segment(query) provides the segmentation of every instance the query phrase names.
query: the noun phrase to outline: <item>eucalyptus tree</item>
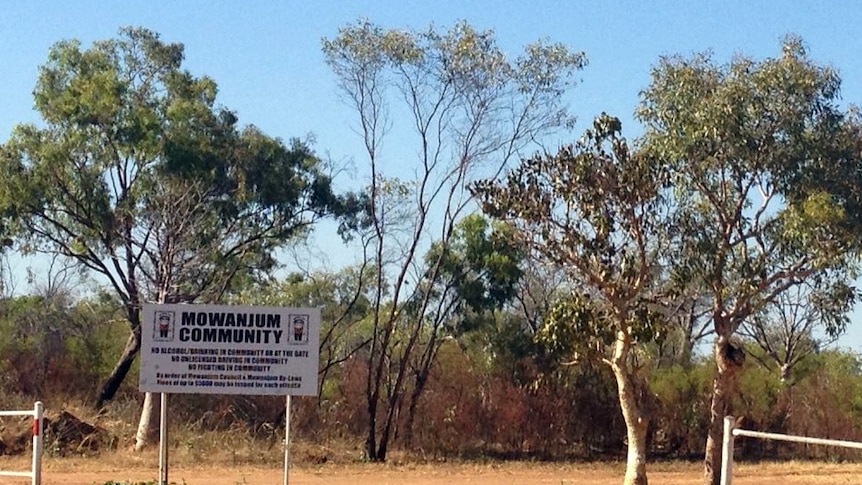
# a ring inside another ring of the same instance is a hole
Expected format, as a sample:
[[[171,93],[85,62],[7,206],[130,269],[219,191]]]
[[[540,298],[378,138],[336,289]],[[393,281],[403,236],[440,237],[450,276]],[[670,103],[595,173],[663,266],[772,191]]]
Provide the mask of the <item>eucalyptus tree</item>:
[[[838,107],[840,80],[834,69],[816,64],[809,57],[800,39],[789,36],[783,43],[781,56],[757,61],[738,55],[725,65],[716,64],[709,55],[663,58],[653,70],[651,84],[643,93],[637,116],[647,125],[642,145],[652,156],[666,161],[674,172],[676,215],[674,224],[680,227],[674,277],[679,282],[698,281],[710,302],[716,372],[713,387],[709,433],[706,446],[705,483],[718,485],[721,456],[722,419],[732,411],[730,405],[745,353],[734,338],[743,323],[779,299],[786,290],[829,274],[850,287],[855,274],[860,216],[860,158],[862,143],[857,116]],[[847,307],[841,303],[823,310],[842,313]]]
[[[833,281],[826,275],[818,275],[813,281],[801,284],[783,293],[773,302],[744,322],[739,331],[763,351],[752,355],[761,365],[776,372],[777,377],[785,384],[793,385],[792,372],[804,359],[818,352],[838,339],[845,332],[850,320],[849,314],[857,297],[857,291],[843,280]]]
[[[627,430],[628,455],[624,484],[647,484],[646,462],[648,427],[654,405],[648,382],[649,358],[642,346],[660,339],[667,326],[667,318],[661,307],[664,271],[662,265],[667,256],[669,204],[664,166],[638,152],[632,152],[622,135],[619,119],[602,114],[578,144],[562,148],[556,155],[538,156],[525,160],[502,181],[482,181],[473,186],[486,212],[513,225],[525,244],[543,258],[565,270],[569,278],[570,293],[557,304],[546,318],[540,336],[552,350],[575,359],[599,359],[610,367],[616,379],[619,400]]]
[[[357,113],[357,130],[365,147],[365,179],[369,188],[368,231],[362,235],[367,257],[378,270],[374,284],[372,338],[367,355],[367,424],[366,455],[371,461],[384,461],[403,397],[409,359],[417,349],[424,324],[422,319],[409,318],[401,311],[406,301],[417,307],[415,315],[427,314],[430,298],[415,299],[416,280],[437,281],[442,261],[427,261],[421,256],[433,240],[447,246],[457,222],[472,205],[466,186],[479,175],[493,175],[528,145],[570,122],[563,103],[574,73],[585,65],[585,57],[560,44],[530,43],[518,58],[506,57],[492,32],[477,30],[463,22],[444,32],[388,29],[363,21],[343,27],[335,37],[323,41],[323,51],[347,104]],[[402,156],[384,151],[385,140],[397,140]]]
[[[354,198],[336,196],[321,163],[308,146],[298,141],[287,145],[253,127],[240,128],[233,112],[215,105],[217,86],[211,78],[194,76],[181,68],[184,52],[182,44],[162,42],[156,33],[140,28],[123,28],[117,38],[96,42],[86,50],[76,41],[62,41],[53,46],[40,72],[33,97],[42,123],[18,125],[0,152],[0,225],[10,231],[21,250],[59,255],[70,258],[101,278],[122,302],[130,332],[125,349],[101,389],[96,403],[100,406],[114,396],[140,348],[140,306],[146,301],[217,301],[239,284],[266,274],[275,266],[274,252],[327,213],[345,214],[358,203]]]

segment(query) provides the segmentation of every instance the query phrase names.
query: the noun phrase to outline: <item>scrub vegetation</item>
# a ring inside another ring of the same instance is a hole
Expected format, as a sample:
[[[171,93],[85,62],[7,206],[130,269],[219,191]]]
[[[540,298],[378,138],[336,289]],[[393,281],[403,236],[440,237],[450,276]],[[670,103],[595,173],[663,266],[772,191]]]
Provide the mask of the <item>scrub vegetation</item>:
[[[474,460],[625,460],[624,485],[646,485],[650,461],[703,460],[703,483],[717,484],[722,418],[733,414],[746,429],[862,441],[862,357],[840,345],[856,300],[862,221],[862,123],[855,108],[842,107],[838,73],[812,59],[801,39],[788,35],[773,58],[718,61],[706,54],[658,59],[635,112],[644,135],[628,140],[619,118],[602,112],[582,135],[569,133],[578,110],[561,102],[587,66],[586,54],[544,40],[530,44],[516,57],[502,52],[493,33],[460,23],[448,30],[399,31],[360,21],[323,40],[322,52],[366,150],[356,154],[357,174],[343,191],[332,167],[307,140],[282,141],[240,121],[230,109],[217,105],[217,82],[182,69],[183,45],[165,43],[149,29],[126,28],[115,38],[86,46],[63,40],[50,50],[33,92],[41,123],[18,125],[0,149],[0,408],[25,408],[42,399],[55,425],[46,436],[50,456],[88,456],[152,448],[155,398],[136,391],[143,303],[193,303],[317,307],[321,308],[319,396],[293,399],[292,432],[303,463]],[[267,464],[279,453],[285,422],[284,397],[177,395],[170,398],[171,447],[191,459],[229,448],[233,464]],[[327,219],[357,260],[341,269],[309,269],[285,256]],[[736,455],[745,459],[850,459],[857,456],[844,450],[740,439]],[[51,264],[24,285],[8,259],[35,253]],[[21,431],[12,424],[1,429],[0,453],[20,452]],[[387,148],[394,139],[416,158],[394,160]],[[550,148],[540,142],[570,136],[571,144]]]

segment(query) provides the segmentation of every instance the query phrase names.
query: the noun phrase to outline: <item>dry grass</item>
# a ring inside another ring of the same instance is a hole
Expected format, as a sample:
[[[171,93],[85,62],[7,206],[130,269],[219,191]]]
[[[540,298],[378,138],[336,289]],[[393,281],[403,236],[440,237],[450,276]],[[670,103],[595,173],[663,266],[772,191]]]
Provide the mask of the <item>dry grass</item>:
[[[336,485],[451,485],[457,483],[480,485],[515,483],[522,485],[590,485],[621,483],[624,468],[622,463],[535,463],[531,462],[427,463],[401,461],[379,465],[363,463],[328,463],[320,465],[300,463],[292,467],[291,485],[329,484]],[[154,450],[138,454],[119,450],[96,458],[45,458],[43,469],[43,484],[48,485],[101,485],[110,481],[125,483],[149,482],[158,476],[158,457]],[[282,471],[281,453],[275,460],[268,454],[256,463],[252,460],[233,463],[221,460],[231,452],[196,458],[179,450],[170,450],[171,482],[190,485],[247,485],[281,483]],[[806,485],[862,484],[862,464],[850,464],[807,462],[739,464],[733,477],[736,485]],[[700,463],[671,462],[650,464],[649,471],[651,484],[678,485],[700,483],[702,471]],[[22,470],[28,467],[27,457],[0,458],[0,468]]]
[[[624,467],[623,463],[456,461],[428,461],[394,451],[385,465],[362,463],[362,443],[344,442],[327,445],[297,442],[291,445],[291,485],[325,484],[330,485],[450,485],[464,483],[475,485],[493,485],[511,483],[522,485],[598,485],[621,483]],[[247,485],[281,483],[283,456],[283,430],[264,428],[253,430],[240,426],[218,432],[208,431],[198,423],[171,426],[170,442],[171,482],[192,485]],[[135,399],[113,402],[106,412],[98,414],[82,403],[65,402],[62,407],[85,421],[109,430],[115,438],[114,446],[93,456],[85,454],[61,457],[48,454],[43,459],[43,485],[101,485],[111,482],[135,484],[152,482],[158,475],[158,456],[156,448],[138,454],[130,451],[139,405]],[[806,462],[783,462],[779,463],[738,464],[734,476],[734,485],[805,485],[862,484],[862,464]],[[651,483],[662,485],[687,485],[702,483],[701,463],[681,462],[650,463],[648,470]],[[0,457],[0,469],[22,471],[29,467],[29,456]],[[0,484],[27,484],[27,479],[4,478]],[[10,403],[7,408],[27,409],[32,403]]]

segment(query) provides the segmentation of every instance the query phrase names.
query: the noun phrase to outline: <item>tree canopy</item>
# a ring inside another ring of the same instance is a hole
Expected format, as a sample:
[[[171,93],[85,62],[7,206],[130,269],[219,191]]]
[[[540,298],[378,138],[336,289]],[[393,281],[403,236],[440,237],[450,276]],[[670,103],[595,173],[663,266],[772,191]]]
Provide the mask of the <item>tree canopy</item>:
[[[744,356],[738,343],[731,341],[742,323],[795,285],[818,278],[838,278],[837,290],[852,283],[858,262],[860,219],[860,123],[854,113],[842,111],[837,103],[840,81],[836,72],[811,60],[800,38],[786,38],[779,56],[758,61],[737,55],[728,65],[718,65],[707,55],[663,58],[653,70],[651,85],[643,92],[638,117],[647,125],[642,148],[652,156],[665,161],[673,172],[675,211],[678,241],[672,276],[681,285],[697,280],[711,303],[713,327],[716,334],[715,355],[717,369],[707,450],[706,483],[718,484],[722,419],[730,413],[729,398]],[[835,298],[837,312],[846,311],[847,305]]]
[[[52,47],[34,90],[35,105],[44,122],[17,126],[0,154],[0,211],[4,228],[23,250],[58,254],[68,257],[104,278],[125,306],[132,333],[126,352],[100,395],[99,403],[112,397],[139,347],[139,308],[144,301],[217,301],[236,284],[264,275],[275,266],[273,252],[327,214],[347,216],[361,204],[357,197],[336,195],[322,163],[306,145],[296,140],[287,145],[252,126],[241,128],[234,112],[216,105],[217,86],[211,78],[194,76],[181,68],[184,52],[182,44],[163,43],[153,31],[127,27],[114,39],[97,42],[85,50],[78,41],[63,41]]]
[[[617,118],[604,114],[598,117],[579,143],[562,148],[556,155],[541,155],[522,161],[521,165],[507,174],[503,182],[481,181],[471,187],[479,197],[486,212],[512,224],[523,242],[543,259],[563,269],[568,277],[568,293],[545,318],[540,335],[551,349],[571,359],[598,358],[610,366],[617,380],[620,403],[628,430],[628,460],[625,481],[627,485],[646,485],[646,437],[652,403],[644,370],[645,360],[638,357],[637,345],[651,343],[663,334],[664,320],[658,310],[658,291],[663,273],[661,265],[669,250],[666,224],[668,215],[667,174],[661,164],[630,149],[621,132],[622,126]]]
[[[413,354],[434,356],[436,329],[427,339],[424,316],[434,311],[433,293],[410,289],[410,282],[422,277],[427,288],[441,279],[444,253],[437,251],[435,260],[422,259],[423,246],[434,240],[446,248],[459,220],[474,206],[466,186],[480,175],[497,174],[526,147],[554,131],[566,128],[571,120],[563,96],[574,83],[573,74],[587,63],[584,55],[565,46],[542,41],[531,43],[518,56],[508,56],[498,44],[494,31],[481,31],[462,21],[444,32],[433,27],[420,31],[384,28],[366,20],[340,28],[338,35],[323,41],[323,51],[346,102],[357,114],[357,132],[361,135],[367,157],[366,174],[369,186],[368,231],[362,236],[366,258],[377,271],[374,286],[372,333],[367,363],[369,377],[366,390],[368,430],[365,449],[370,460],[383,462],[403,398],[404,388]],[[414,177],[406,181],[393,177],[389,167],[406,165],[402,159],[390,166],[383,148],[387,135],[397,136],[402,144],[414,143],[416,158],[411,165]],[[397,113],[409,121],[395,125],[390,117]],[[409,318],[403,307],[407,304],[419,318]]]

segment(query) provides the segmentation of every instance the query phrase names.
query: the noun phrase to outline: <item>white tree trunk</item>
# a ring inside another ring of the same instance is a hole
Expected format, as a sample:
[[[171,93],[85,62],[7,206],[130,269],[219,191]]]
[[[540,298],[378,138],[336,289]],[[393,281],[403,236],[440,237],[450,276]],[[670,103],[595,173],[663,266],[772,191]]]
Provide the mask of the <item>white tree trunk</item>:
[[[626,470],[623,485],[648,485],[646,469],[647,457],[646,458],[647,419],[643,418],[634,418],[630,424],[628,415],[638,414],[630,411],[628,413],[624,408],[623,413],[626,419],[628,446]]]
[[[137,430],[134,447],[135,451],[141,451],[153,443],[157,435],[158,427],[158,415],[155,411],[157,401],[154,393],[148,392],[145,395],[139,423]]]
[[[627,431],[627,442],[628,450],[624,485],[648,485],[646,469],[647,433],[649,418],[648,413],[649,403],[645,401],[651,398],[645,383],[640,381],[635,369],[630,369],[629,356],[631,348],[629,335],[620,330],[617,336],[613,357],[609,363],[617,381],[619,400]]]

